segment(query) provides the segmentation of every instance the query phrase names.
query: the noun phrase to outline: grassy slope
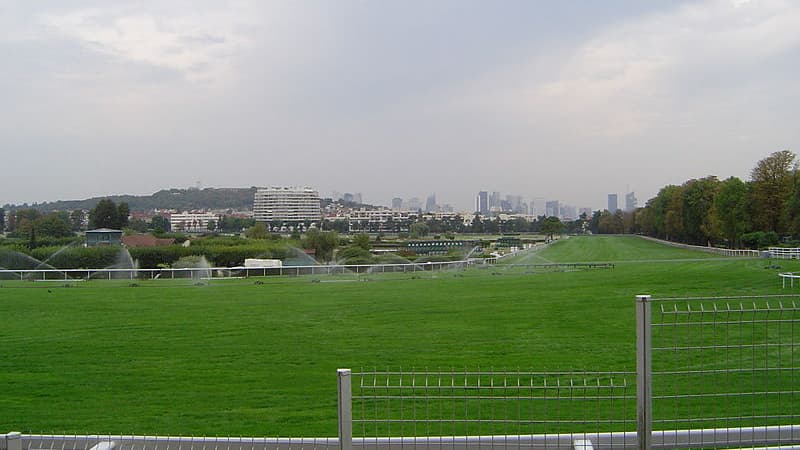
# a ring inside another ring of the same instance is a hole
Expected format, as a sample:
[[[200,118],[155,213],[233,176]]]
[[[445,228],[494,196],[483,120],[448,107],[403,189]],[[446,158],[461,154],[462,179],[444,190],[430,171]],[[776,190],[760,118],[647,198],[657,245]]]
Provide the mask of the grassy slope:
[[[570,239],[547,249],[548,260],[587,260],[573,255],[590,255],[593,260],[631,260],[638,250],[644,259],[662,262],[620,264],[613,270],[525,274],[477,269],[463,274],[434,274],[435,278],[385,277],[357,283],[311,283],[309,279],[268,279],[263,286],[250,281],[219,281],[205,287],[174,285],[166,281],[146,282],[135,288],[109,282],[87,282],[73,288],[7,283],[2,290],[0,338],[0,384],[6,388],[0,399],[0,429],[42,432],[243,435],[335,435],[335,368],[391,368],[577,370],[632,370],[634,366],[633,296],[642,292],[663,296],[781,292],[775,270],[765,270],[763,261],[726,259],[680,260],[676,251],[693,259],[705,255],[668,248],[633,238]]]

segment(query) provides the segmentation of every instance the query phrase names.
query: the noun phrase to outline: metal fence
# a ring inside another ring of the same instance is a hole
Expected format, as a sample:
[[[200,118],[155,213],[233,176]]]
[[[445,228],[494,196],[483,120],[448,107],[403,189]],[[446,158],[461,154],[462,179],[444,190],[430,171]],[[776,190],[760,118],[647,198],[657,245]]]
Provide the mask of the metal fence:
[[[302,276],[338,276],[396,274],[410,274],[445,271],[456,271],[468,268],[488,268],[493,267],[507,271],[559,271],[601,269],[610,269],[616,266],[612,263],[558,263],[536,264],[506,264],[498,265],[495,258],[473,260],[401,264],[285,266],[281,267],[259,268],[233,267],[133,269],[0,269],[0,280],[67,282],[77,282],[91,280],[155,280],[160,279],[199,280],[281,276],[297,277]]]
[[[341,265],[337,264],[270,267],[257,268],[253,267],[211,267],[147,269],[131,268],[71,269],[0,269],[0,279],[40,281],[70,281],[93,280],[179,279],[243,278],[265,276],[301,276],[305,275],[320,276],[395,273],[411,273],[431,271],[455,270],[478,265],[495,264],[495,258],[454,261],[361,265]]]
[[[800,428],[783,426],[800,424],[800,310],[795,296],[693,298],[654,300],[642,295],[637,303],[640,330],[638,343],[640,359],[638,371],[643,406],[648,428],[669,431],[697,428],[720,430],[764,430],[764,438],[771,445],[800,442]],[[693,444],[702,447],[708,441],[719,444],[732,436],[721,437],[719,430],[716,435],[699,434]],[[654,436],[653,446],[663,446]],[[737,444],[735,439],[726,445]]]
[[[0,435],[0,450],[290,450],[294,449],[345,450],[424,450],[531,449],[554,450],[711,448],[774,447],[800,450],[800,301],[794,296],[735,297],[655,299],[645,295],[636,297],[636,371],[613,372],[376,371],[338,370],[338,438],[255,439],[133,436],[90,436]]]

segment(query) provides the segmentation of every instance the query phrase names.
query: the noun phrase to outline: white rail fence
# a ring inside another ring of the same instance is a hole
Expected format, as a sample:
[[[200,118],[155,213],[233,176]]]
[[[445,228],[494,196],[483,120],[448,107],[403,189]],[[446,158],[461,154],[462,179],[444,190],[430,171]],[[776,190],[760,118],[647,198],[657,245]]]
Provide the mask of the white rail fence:
[[[764,256],[759,250],[743,249],[730,249],[707,246],[692,245],[674,242],[641,235],[638,235],[640,238],[679,248],[706,252],[723,256],[738,257],[757,257]]]
[[[10,434],[0,435],[0,450],[271,450],[315,449],[326,450],[418,450],[539,449],[546,450],[735,448],[774,447],[800,449],[800,312],[796,295],[663,299],[643,295],[636,298],[636,370],[618,372],[382,371],[338,370],[338,438],[220,438],[133,436],[73,436]]]
[[[800,248],[769,247],[767,251],[771,258],[780,259],[800,259]]]
[[[123,268],[81,269],[0,269],[0,278],[22,280],[46,281],[111,280],[118,279],[127,280],[144,279],[201,279],[224,278],[242,278],[263,276],[342,275],[392,273],[410,273],[430,271],[453,270],[479,265],[493,264],[497,261],[493,258],[453,261],[363,265],[311,265],[256,268],[234,267],[161,268],[157,269]]]

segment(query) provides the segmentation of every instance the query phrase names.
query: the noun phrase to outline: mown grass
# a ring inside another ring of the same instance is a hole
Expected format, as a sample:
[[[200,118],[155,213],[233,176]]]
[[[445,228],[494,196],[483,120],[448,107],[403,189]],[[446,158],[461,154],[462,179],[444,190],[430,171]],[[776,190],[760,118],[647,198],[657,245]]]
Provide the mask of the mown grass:
[[[89,281],[67,288],[57,283],[3,282],[0,292],[0,387],[0,430],[63,433],[123,433],[179,435],[334,436],[336,431],[336,368],[572,371],[576,370],[635,370],[634,295],[643,293],[664,296],[781,293],[776,268],[764,269],[768,263],[754,259],[709,258],[706,254],[680,250],[633,238],[572,238],[541,252],[550,261],[619,261],[614,269],[567,272],[520,271],[497,267],[459,272],[316,278],[268,278],[258,285],[252,280],[213,280],[206,287],[165,280],[136,282]],[[797,269],[797,264],[784,265],[783,270]]]

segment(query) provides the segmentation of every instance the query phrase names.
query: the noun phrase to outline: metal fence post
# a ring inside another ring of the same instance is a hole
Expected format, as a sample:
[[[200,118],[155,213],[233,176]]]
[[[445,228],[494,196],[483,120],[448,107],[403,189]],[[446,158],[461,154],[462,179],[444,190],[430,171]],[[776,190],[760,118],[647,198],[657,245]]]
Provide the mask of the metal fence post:
[[[338,381],[338,424],[339,450],[352,450],[352,404],[351,369],[337,369]]]
[[[21,433],[17,432],[11,432],[6,435],[6,446],[7,450],[22,450],[22,446]]]
[[[652,388],[651,383],[652,379],[651,310],[651,295],[637,295],[636,300],[636,324],[637,346],[637,433],[639,450],[650,450],[652,445]]]

